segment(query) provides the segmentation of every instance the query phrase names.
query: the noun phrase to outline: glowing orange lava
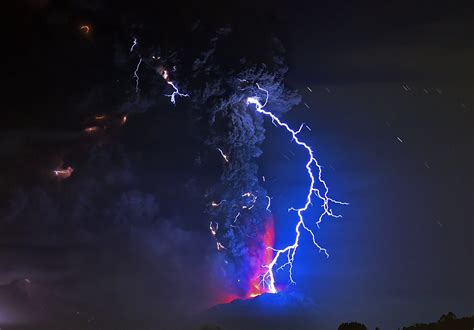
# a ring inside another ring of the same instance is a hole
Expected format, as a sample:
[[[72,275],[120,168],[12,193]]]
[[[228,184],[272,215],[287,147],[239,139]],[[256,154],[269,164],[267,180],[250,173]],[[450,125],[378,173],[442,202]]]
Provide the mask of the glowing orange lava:
[[[274,291],[272,292],[269,288],[267,283],[262,282],[262,277],[268,268],[262,267],[271,263],[274,256],[274,251],[269,248],[273,248],[275,239],[274,219],[271,215],[264,221],[264,230],[250,240],[248,247],[249,251],[248,266],[248,276],[244,279],[239,279],[238,283],[245,281],[244,286],[239,289],[240,293],[232,292],[227,292],[222,295],[215,301],[219,304],[225,304],[230,303],[235,300],[241,299],[245,300],[252,299],[265,293],[277,293]],[[276,288],[277,292],[284,288],[280,286]],[[243,287],[244,292],[240,291]]]
[[[79,29],[81,29],[79,30],[86,34],[89,34],[90,30],[91,32],[91,27],[88,25],[81,25]]]
[[[127,122],[127,118],[128,119],[126,115],[124,115],[121,120],[121,123],[119,124],[123,125]]]
[[[227,304],[232,302],[233,301],[242,298],[237,295],[231,294],[233,295],[228,295],[223,298],[219,301],[216,303],[221,304]]]
[[[57,178],[62,179],[66,179],[70,177],[74,170],[72,167],[68,167],[65,169],[58,169],[53,171],[54,174]]]
[[[266,269],[261,266],[267,265],[273,260],[273,250],[266,247],[273,247],[275,238],[274,225],[273,217],[266,218],[263,235],[256,242],[260,242],[260,246],[254,248],[254,262],[252,262],[252,271],[249,280],[249,284],[248,291],[245,298],[253,298],[264,293],[269,293],[269,290],[262,281],[262,276]]]
[[[88,127],[84,129],[85,132],[90,133],[98,132],[100,128],[97,126],[91,126],[93,127]]]

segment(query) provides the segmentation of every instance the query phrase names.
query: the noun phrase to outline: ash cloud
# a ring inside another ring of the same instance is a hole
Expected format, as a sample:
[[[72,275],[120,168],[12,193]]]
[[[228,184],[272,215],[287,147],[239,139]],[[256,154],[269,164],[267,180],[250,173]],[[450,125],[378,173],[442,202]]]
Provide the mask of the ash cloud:
[[[145,190],[132,163],[116,145],[91,151],[91,157],[65,182],[25,187],[12,194],[2,211],[0,268],[2,269],[1,284],[6,284],[18,278],[26,278],[45,290],[55,293],[34,298],[52,306],[65,299],[64,308],[60,313],[45,311],[31,319],[27,316],[35,301],[30,300],[17,308],[21,313],[13,322],[62,321],[57,316],[65,314],[64,319],[76,320],[76,311],[94,318],[96,324],[113,327],[115,320],[134,322],[143,318],[152,324],[174,322],[177,315],[184,316],[196,311],[197,306],[204,308],[219,300],[226,284],[223,278],[222,257],[215,252],[206,231],[199,231],[186,224],[195,220],[184,214],[166,214],[162,209],[157,193]],[[0,307],[5,308],[16,300],[2,300]]]
[[[261,146],[265,138],[264,119],[246,104],[246,97],[258,95],[264,99],[266,95],[256,88],[256,82],[267,89],[270,95],[268,107],[276,115],[281,116],[300,102],[299,94],[285,86],[284,79],[287,69],[283,62],[284,49],[277,38],[265,36],[258,38],[245,38],[246,34],[227,26],[222,28],[218,28],[204,45],[193,49],[177,50],[167,50],[161,47],[160,60],[154,63],[150,59],[157,55],[139,53],[141,49],[153,49],[147,45],[138,47],[138,54],[157,71],[160,66],[169,71],[172,80],[176,82],[183,91],[190,94],[190,99],[178,98],[177,102],[184,105],[176,107],[179,112],[184,107],[188,107],[188,114],[198,128],[199,139],[207,146],[205,153],[209,163],[214,163],[213,170],[220,174],[209,187],[206,194],[208,206],[212,201],[226,201],[218,206],[207,210],[208,220],[219,224],[217,239],[225,245],[224,255],[235,264],[234,280],[235,284],[249,275],[249,265],[256,264],[249,250],[256,248],[255,242],[263,233],[265,220],[268,216],[266,196],[267,192],[260,182],[257,162],[262,153]],[[248,210],[244,194],[250,193],[256,197],[256,204]],[[219,148],[230,158],[228,163],[220,162]],[[199,25],[191,34],[194,39],[201,40]],[[150,99],[156,99],[156,94],[138,102],[148,104]],[[243,287],[237,289],[240,293],[246,289],[247,281],[242,281]],[[256,247],[263,251],[265,247],[261,241]],[[157,81],[156,86],[163,85],[163,81]],[[141,89],[147,94],[148,86]]]
[[[262,94],[254,87],[257,82],[270,91],[269,109],[281,116],[299,102],[299,96],[282,83],[286,72],[282,44],[267,31],[251,39],[246,38],[250,28],[206,18],[196,25],[189,12],[161,16],[162,21],[147,13],[129,12],[86,1],[74,1],[60,10],[67,12],[68,21],[52,23],[47,20],[41,23],[39,36],[54,36],[43,44],[35,43],[34,51],[39,54],[13,82],[30,79],[29,69],[41,65],[40,77],[31,82],[38,87],[33,96],[39,107],[31,110],[20,97],[10,97],[17,108],[28,108],[24,119],[7,119],[18,138],[5,144],[1,151],[9,175],[1,175],[0,244],[13,255],[19,256],[13,263],[10,257],[0,258],[1,268],[9,270],[2,280],[6,283],[18,277],[26,277],[51,287],[57,287],[61,295],[72,296],[71,303],[80,307],[97,300],[90,308],[104,306],[104,315],[119,310],[128,311],[131,318],[149,317],[157,305],[172,316],[193,311],[194,307],[219,302],[223,293],[242,292],[245,288],[235,287],[236,280],[246,276],[248,264],[252,264],[249,239],[263,232],[267,191],[259,184],[258,161],[265,136],[264,120],[245,104],[245,97]],[[170,87],[158,72],[164,68],[169,70],[171,79],[191,97],[178,99],[175,108],[164,95]],[[255,207],[242,213],[238,228],[232,226],[237,208],[243,205],[242,194],[250,191],[258,197]],[[99,112],[111,119],[100,127],[100,133],[87,135],[83,130]],[[220,222],[218,237],[228,249],[222,253],[217,252],[208,229],[210,220]],[[92,35],[82,39],[73,23],[80,24],[87,15],[91,15]],[[50,172],[58,166],[72,166],[75,170],[68,179],[58,182]],[[140,72],[140,98],[136,96],[133,72],[140,57],[144,60]],[[51,2],[44,5],[33,21],[41,21],[41,16],[57,12],[57,3]],[[229,201],[217,209],[206,209],[210,201],[224,199]],[[228,165],[222,164],[217,148],[224,149],[231,159]],[[129,115],[127,125],[118,126],[116,118]],[[138,45],[131,54],[129,50],[133,36],[138,38]],[[48,75],[47,65],[55,67],[61,74]],[[70,66],[55,60],[71,57]],[[188,23],[172,29],[181,18]],[[68,34],[75,36],[61,43]]]

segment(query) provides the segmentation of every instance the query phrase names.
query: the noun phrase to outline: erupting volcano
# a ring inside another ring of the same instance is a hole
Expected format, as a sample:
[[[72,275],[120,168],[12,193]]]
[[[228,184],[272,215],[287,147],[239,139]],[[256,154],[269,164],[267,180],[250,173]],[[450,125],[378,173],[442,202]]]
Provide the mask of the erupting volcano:
[[[264,274],[266,269],[264,265],[268,265],[272,261],[274,253],[270,247],[274,246],[275,235],[274,226],[274,220],[272,215],[265,220],[264,226],[264,230],[260,237],[256,239],[254,245],[251,245],[252,250],[251,255],[251,269],[250,276],[248,279],[249,286],[248,287],[248,291],[245,296],[246,299],[255,297],[265,293],[276,293],[275,291],[271,291],[267,286],[262,284]]]

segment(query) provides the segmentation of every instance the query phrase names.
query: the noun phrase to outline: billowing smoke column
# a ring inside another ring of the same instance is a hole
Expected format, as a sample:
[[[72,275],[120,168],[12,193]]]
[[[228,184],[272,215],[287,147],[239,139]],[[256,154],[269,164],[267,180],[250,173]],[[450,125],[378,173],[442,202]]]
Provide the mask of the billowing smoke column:
[[[237,285],[237,297],[253,297],[265,292],[276,293],[277,289],[275,282],[275,272],[288,266],[290,283],[294,283],[292,269],[302,230],[310,235],[315,246],[327,255],[327,251],[317,243],[315,234],[310,226],[318,226],[324,216],[340,217],[333,213],[330,204],[346,204],[330,198],[328,186],[322,177],[321,169],[310,146],[297,137],[304,125],[296,131],[280,119],[284,113],[300,102],[298,94],[284,86],[283,81],[286,71],[281,56],[283,50],[277,39],[270,40],[278,50],[266,64],[254,64],[230,52],[226,40],[232,33],[230,28],[219,29],[211,40],[208,47],[188,64],[175,53],[145,56],[140,54],[133,77],[136,83],[135,90],[139,97],[139,77],[137,73],[140,63],[153,67],[155,71],[172,90],[172,94],[165,94],[175,106],[179,97],[194,109],[192,114],[206,133],[205,140],[210,149],[209,156],[221,160],[222,172],[219,182],[208,190],[208,226],[218,251],[226,254],[225,263],[230,268],[224,275]],[[274,247],[274,220],[270,209],[271,199],[263,185],[266,178],[258,173],[257,159],[262,155],[261,145],[265,138],[264,122],[266,118],[289,134],[293,142],[308,153],[308,161],[300,168],[308,174],[307,197],[300,207],[290,209],[297,214],[294,241],[289,245],[279,249]],[[313,203],[313,198],[321,201],[323,211],[314,225],[304,219],[304,213]],[[137,52],[137,38],[134,38],[130,52]],[[185,94],[177,88],[178,83],[175,77],[179,72],[179,86],[184,85]],[[137,96],[139,103],[144,101]]]
[[[263,184],[262,176],[258,172],[257,159],[262,153],[260,146],[265,138],[264,117],[248,107],[246,101],[252,94],[255,81],[263,82],[275,96],[272,103],[276,112],[282,114],[300,101],[296,93],[286,90],[282,82],[284,70],[273,73],[263,66],[243,70],[234,76],[222,75],[226,78],[217,78],[211,81],[201,93],[193,92],[192,97],[196,100],[196,104],[211,104],[210,111],[209,121],[212,134],[208,137],[207,142],[215,152],[216,157],[220,158],[223,170],[220,181],[211,191],[212,201],[209,211],[210,220],[221,224],[219,232],[215,236],[225,249],[229,259],[236,269],[231,276],[235,276],[234,280],[238,287],[238,296],[248,298],[253,297],[265,292],[274,292],[270,286],[260,284],[266,270],[261,266],[271,264],[274,252],[266,247],[274,247],[274,226],[270,208],[270,198]]]

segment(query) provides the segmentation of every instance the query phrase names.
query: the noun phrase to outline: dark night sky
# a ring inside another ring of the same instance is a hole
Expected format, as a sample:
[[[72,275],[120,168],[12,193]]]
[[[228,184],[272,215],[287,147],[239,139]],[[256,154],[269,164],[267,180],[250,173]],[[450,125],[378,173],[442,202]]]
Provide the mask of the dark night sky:
[[[304,121],[312,130],[304,135],[317,152],[334,197],[351,204],[338,210],[344,218],[324,221],[318,234],[320,241],[332,255],[326,260],[304,239],[295,266],[296,289],[317,304],[317,317],[331,329],[346,321],[360,321],[373,328],[391,329],[419,322],[434,321],[449,310],[462,317],[474,314],[473,174],[473,9],[472,2],[393,1],[352,3],[348,1],[314,2],[278,4],[270,1],[255,3],[172,5],[76,0],[67,1],[29,0],[13,5],[5,45],[9,45],[6,53],[4,112],[0,125],[0,286],[26,276],[42,288],[54,288],[64,301],[98,318],[124,313],[131,319],[150,318],[150,323],[213,305],[230,284],[218,276],[224,257],[214,251],[214,242],[209,234],[203,194],[219,176],[222,164],[207,150],[199,127],[194,126],[187,101],[180,98],[174,108],[159,89],[151,109],[136,109],[129,113],[127,125],[119,127],[121,105],[134,91],[133,73],[135,62],[126,62],[131,38],[138,30],[146,41],[190,54],[209,40],[185,36],[195,22],[210,32],[228,24],[240,34],[232,43],[233,53],[254,55],[267,45],[257,39],[275,35],[283,44],[288,71],[285,84],[299,91],[303,101],[284,117],[295,127]],[[306,178],[300,168],[304,160],[285,135],[266,121],[267,130],[258,172],[270,178],[265,187],[273,197],[272,208],[276,221],[276,245],[289,241],[292,230],[286,209],[301,200]],[[93,138],[82,132],[99,112],[112,117],[107,132]],[[0,326],[29,319],[24,315],[12,316],[11,303],[0,288]],[[59,183],[50,173],[59,166],[72,166],[76,169],[70,178]],[[81,24],[91,24],[91,34],[85,35],[77,29]],[[156,82],[143,74],[143,88]],[[202,155],[204,166],[193,166]]]

